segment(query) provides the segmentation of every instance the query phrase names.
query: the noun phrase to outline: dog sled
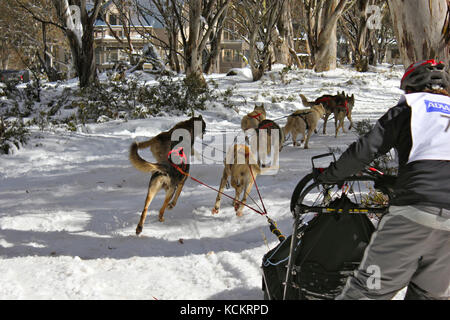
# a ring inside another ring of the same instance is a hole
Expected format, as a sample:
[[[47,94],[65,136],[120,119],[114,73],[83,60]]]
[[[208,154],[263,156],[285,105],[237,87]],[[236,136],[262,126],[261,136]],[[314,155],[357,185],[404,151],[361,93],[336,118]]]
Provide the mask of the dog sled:
[[[315,162],[320,158],[331,157],[335,159],[333,154],[324,154],[312,158],[312,172],[304,177],[297,185],[292,195],[290,209],[294,219],[292,235],[287,237],[265,255],[262,262],[264,299],[273,300],[331,300],[340,294],[349,276],[359,265],[377,223],[381,216],[388,212],[391,190],[387,182],[392,180],[392,176],[387,176],[373,168],[334,184],[322,184],[315,181],[315,177],[321,169],[315,167]]]

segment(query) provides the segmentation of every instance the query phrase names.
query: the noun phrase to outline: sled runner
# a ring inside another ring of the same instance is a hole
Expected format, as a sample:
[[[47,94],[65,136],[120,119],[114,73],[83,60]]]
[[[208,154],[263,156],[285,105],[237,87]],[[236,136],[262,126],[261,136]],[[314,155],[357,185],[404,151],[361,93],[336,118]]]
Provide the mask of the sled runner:
[[[364,251],[370,240],[371,235],[375,229],[374,223],[384,214],[388,212],[390,189],[386,182],[393,179],[387,176],[372,167],[356,176],[352,176],[339,183],[321,184],[314,180],[320,170],[314,166],[316,159],[330,156],[334,157],[333,153],[312,157],[313,171],[302,179],[296,187],[292,195],[290,208],[294,219],[292,235],[286,238],[264,256],[262,265],[263,275],[263,283],[262,287],[265,299],[298,299],[302,300],[323,299],[334,299],[342,290],[348,277],[358,266],[363,257]]]

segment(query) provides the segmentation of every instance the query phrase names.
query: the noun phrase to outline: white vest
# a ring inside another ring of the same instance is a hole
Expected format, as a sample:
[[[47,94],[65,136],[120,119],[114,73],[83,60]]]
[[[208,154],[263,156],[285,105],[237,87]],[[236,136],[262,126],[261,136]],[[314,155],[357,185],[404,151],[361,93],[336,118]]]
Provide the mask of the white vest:
[[[404,96],[408,105],[411,107],[411,124],[412,146],[409,157],[408,163],[419,160],[450,160],[450,97],[442,95],[426,93],[412,93]]]

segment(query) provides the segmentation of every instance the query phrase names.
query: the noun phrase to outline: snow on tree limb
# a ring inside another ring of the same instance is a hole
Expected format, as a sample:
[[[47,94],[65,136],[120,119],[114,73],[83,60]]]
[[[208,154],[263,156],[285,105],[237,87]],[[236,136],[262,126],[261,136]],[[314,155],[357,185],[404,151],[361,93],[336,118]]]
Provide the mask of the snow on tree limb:
[[[78,44],[81,49],[82,44],[83,28],[81,22],[81,11],[79,7],[75,5],[69,5],[68,0],[62,0],[63,11],[63,16],[66,26],[69,30],[73,32],[76,37]]]

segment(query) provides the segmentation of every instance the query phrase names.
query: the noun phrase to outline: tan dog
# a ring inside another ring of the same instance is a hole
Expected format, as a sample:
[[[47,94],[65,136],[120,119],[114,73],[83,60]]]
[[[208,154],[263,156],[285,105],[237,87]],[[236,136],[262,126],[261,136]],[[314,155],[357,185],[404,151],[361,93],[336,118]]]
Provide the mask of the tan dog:
[[[309,148],[308,143],[311,136],[313,132],[316,132],[318,121],[324,116],[326,111],[322,104],[312,106],[310,109],[303,110],[299,110],[295,112],[289,116],[285,127],[283,129],[285,135],[291,133],[294,147],[298,145],[297,140],[297,136],[301,133],[303,137],[301,142],[305,142],[304,146],[305,150]]]
[[[154,197],[161,189],[165,189],[166,195],[163,204],[159,212],[159,221],[163,223],[166,208],[170,209],[174,208],[180,195],[187,176],[177,169],[177,165],[186,175],[189,171],[189,164],[188,157],[190,152],[180,147],[176,148],[180,141],[172,141],[172,134],[175,129],[186,129],[191,135],[191,149],[195,139],[194,133],[202,136],[206,129],[206,125],[201,116],[196,118],[194,117],[186,121],[181,122],[174,126],[171,130],[164,132],[145,142],[140,143],[135,142],[131,145],[129,155],[129,160],[135,168],[143,172],[152,173],[144,206],[136,231],[137,235],[141,234],[147,214],[148,209]],[[158,163],[152,163],[148,162],[139,156],[138,149],[149,147]],[[202,129],[199,133],[194,130],[195,121],[201,121],[202,125]]]
[[[228,181],[228,178],[231,177],[231,185],[235,190],[235,199],[239,199],[243,190],[244,192],[241,202],[233,201],[233,205],[237,216],[242,216],[244,205],[253,186],[254,180],[261,172],[260,166],[258,166],[255,158],[247,145],[239,144],[235,144],[227,154],[225,161],[225,166],[220,184],[219,191],[217,195],[215,205],[212,210],[212,214],[219,214],[221,195]]]
[[[259,123],[265,119],[266,119],[266,112],[263,104],[259,105],[261,106],[255,105],[255,106],[253,111],[244,116],[242,120],[241,121],[241,126],[242,130],[255,129],[258,127]]]

